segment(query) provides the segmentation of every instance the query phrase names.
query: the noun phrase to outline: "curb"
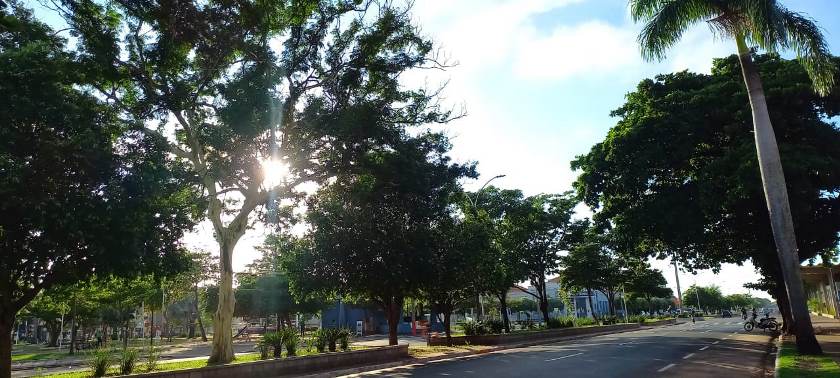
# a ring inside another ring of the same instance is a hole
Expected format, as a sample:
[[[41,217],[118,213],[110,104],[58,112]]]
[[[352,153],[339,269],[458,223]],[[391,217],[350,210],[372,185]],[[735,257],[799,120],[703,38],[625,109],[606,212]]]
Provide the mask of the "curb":
[[[674,323],[658,326],[640,326],[639,328],[615,331],[608,331],[590,334],[570,336],[554,339],[545,339],[540,341],[505,345],[492,347],[483,350],[462,352],[445,355],[430,357],[409,359],[376,365],[360,366],[359,367],[337,370],[301,376],[299,378],[321,378],[334,377],[355,374],[400,367],[421,366],[431,363],[450,360],[458,360],[477,357],[486,354],[511,349],[540,345],[565,341],[583,339],[600,336],[644,330],[677,325],[684,323]]]

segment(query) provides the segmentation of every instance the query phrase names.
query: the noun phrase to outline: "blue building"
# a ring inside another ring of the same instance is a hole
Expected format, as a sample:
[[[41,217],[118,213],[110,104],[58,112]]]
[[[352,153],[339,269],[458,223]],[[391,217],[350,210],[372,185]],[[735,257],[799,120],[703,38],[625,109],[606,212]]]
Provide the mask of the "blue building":
[[[388,328],[387,316],[383,310],[377,306],[360,304],[347,303],[340,300],[333,305],[321,311],[321,328],[348,328],[356,332],[364,335],[375,334],[388,334]],[[407,320],[401,316],[402,321],[398,326],[397,330],[399,334],[411,334],[411,326],[410,319]]]

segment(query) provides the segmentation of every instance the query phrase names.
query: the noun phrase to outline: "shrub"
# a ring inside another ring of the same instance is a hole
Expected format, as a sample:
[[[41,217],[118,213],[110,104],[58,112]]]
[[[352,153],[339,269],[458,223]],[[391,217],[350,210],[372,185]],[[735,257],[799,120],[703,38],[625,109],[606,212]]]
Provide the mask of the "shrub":
[[[571,317],[559,317],[557,318],[549,318],[546,323],[547,329],[567,328],[575,326],[575,319]]]
[[[606,316],[602,318],[600,323],[603,325],[607,325],[616,324],[620,321],[619,320],[617,316]]]
[[[630,323],[635,323],[644,324],[648,317],[644,315],[633,315],[635,316],[630,316],[627,318],[627,322]]]
[[[297,347],[299,343],[300,337],[298,333],[295,329],[291,328],[286,328],[281,331],[282,333],[283,342],[285,345],[288,357],[295,356]]]
[[[255,349],[258,351],[260,360],[264,360],[268,359],[269,355],[270,346],[264,341],[266,340],[261,340],[255,345]]]
[[[315,346],[318,352],[321,353],[325,352],[327,345],[327,337],[325,329],[321,328],[321,329],[316,330],[313,334],[312,338]]]
[[[283,335],[278,332],[268,332],[263,335],[262,342],[270,346],[273,350],[273,357],[280,358],[282,354],[283,342]]]
[[[461,325],[464,331],[467,336],[481,335],[486,334],[486,330],[483,323],[474,321],[472,320],[468,320]]]
[[[595,319],[586,317],[582,317],[584,318],[576,318],[573,324],[577,327],[587,326],[596,325],[597,323]]]
[[[125,375],[131,374],[134,370],[138,357],[138,350],[130,348],[127,348],[122,351],[120,358],[120,374]]]
[[[92,352],[89,356],[88,364],[90,368],[93,377],[103,377],[106,373],[111,364],[111,353],[109,349],[103,348],[98,348]]]
[[[351,330],[346,328],[339,329],[338,336],[339,345],[342,351],[349,351],[350,347],[349,346],[349,340],[352,334]]]
[[[504,323],[502,320],[496,319],[490,319],[492,320],[488,320],[485,324],[491,334],[501,334],[504,328]]]
[[[159,360],[160,354],[160,350],[153,346],[149,346],[145,351],[146,359],[147,360],[146,367],[146,371],[150,372],[156,369]]]

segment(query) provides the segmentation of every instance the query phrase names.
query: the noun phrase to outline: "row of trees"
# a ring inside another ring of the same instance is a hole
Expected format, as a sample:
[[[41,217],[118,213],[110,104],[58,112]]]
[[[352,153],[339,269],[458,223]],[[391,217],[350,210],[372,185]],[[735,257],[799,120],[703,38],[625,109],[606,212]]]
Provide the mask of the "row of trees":
[[[696,308],[706,313],[719,312],[723,310],[732,310],[745,309],[750,312],[752,308],[760,309],[768,307],[771,303],[769,299],[753,297],[748,294],[739,294],[723,295],[719,287],[714,285],[706,287],[693,285],[683,292],[682,302],[684,306]]]

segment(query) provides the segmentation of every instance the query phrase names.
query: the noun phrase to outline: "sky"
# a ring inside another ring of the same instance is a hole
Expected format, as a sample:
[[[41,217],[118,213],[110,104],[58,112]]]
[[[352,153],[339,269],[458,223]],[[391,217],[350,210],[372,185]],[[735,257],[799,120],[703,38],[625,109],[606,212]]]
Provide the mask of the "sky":
[[[493,182],[498,187],[523,190],[527,195],[568,191],[577,174],[570,169],[570,161],[602,140],[616,121],[609,116],[610,111],[619,107],[638,82],[655,74],[684,70],[709,73],[713,58],[735,53],[734,41],[714,39],[706,25],[699,25],[685,33],[680,43],[668,52],[668,58],[660,62],[645,62],[638,51],[636,37],[641,27],[630,20],[626,0],[415,0],[412,14],[423,33],[437,43],[442,55],[457,65],[442,72],[427,70],[406,76],[406,85],[438,85],[445,82],[444,102],[467,111],[467,116],[452,122],[445,127],[455,146],[450,155],[458,162],[477,161],[482,177],[464,184],[474,191],[489,178],[501,174],[507,175]],[[705,270],[695,275],[681,271],[680,280],[683,288],[693,285],[719,285],[725,294],[747,292],[742,285],[758,278],[752,266],[747,263],[742,266],[724,265],[718,275]],[[823,29],[833,53],[840,54],[840,5],[836,0],[787,0],[784,4],[815,19]],[[260,253],[255,249],[264,239],[265,231],[258,229],[247,232],[234,251],[234,269],[240,271]],[[186,245],[211,251],[217,250],[209,224],[202,223],[184,239]],[[667,261],[652,261],[653,266],[663,271],[670,287],[676,291],[673,266]],[[588,216],[591,212],[584,206],[578,206],[578,216]],[[767,293],[751,292],[763,296]]]

